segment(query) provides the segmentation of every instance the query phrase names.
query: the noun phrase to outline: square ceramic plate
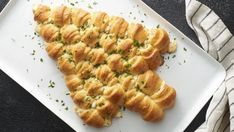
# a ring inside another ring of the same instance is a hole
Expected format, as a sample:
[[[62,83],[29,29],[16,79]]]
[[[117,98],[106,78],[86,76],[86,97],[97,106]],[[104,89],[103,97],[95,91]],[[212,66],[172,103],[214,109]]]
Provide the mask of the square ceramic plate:
[[[212,95],[212,93],[216,90],[223,80],[225,76],[225,72],[222,66],[207,54],[177,29],[147,6],[141,0],[102,0],[90,1],[79,0],[78,2],[70,0],[11,0],[2,13],[0,19],[0,34],[1,38],[0,53],[0,68],[5,72],[54,113],[75,130],[81,132],[96,132],[100,131],[105,132],[131,132],[135,131],[144,132],[162,131],[166,132],[179,131],[183,131],[188,125]],[[93,128],[83,124],[79,117],[75,113],[73,109],[73,103],[69,95],[62,76],[52,59],[49,58],[44,48],[42,40],[34,33],[35,29],[35,24],[33,20],[32,7],[38,3],[42,3],[56,6],[62,3],[70,6],[81,7],[89,11],[106,11],[108,14],[121,16],[129,21],[143,23],[148,27],[155,27],[159,25],[170,33],[171,39],[176,38],[178,48],[176,53],[165,56],[165,64],[160,68],[157,71],[166,82],[175,88],[177,92],[176,104],[174,108],[166,111],[165,119],[158,123],[151,123],[143,121],[139,115],[127,110],[123,112],[123,118],[115,119],[111,127],[99,129]],[[52,82],[56,83],[54,88],[48,87]]]

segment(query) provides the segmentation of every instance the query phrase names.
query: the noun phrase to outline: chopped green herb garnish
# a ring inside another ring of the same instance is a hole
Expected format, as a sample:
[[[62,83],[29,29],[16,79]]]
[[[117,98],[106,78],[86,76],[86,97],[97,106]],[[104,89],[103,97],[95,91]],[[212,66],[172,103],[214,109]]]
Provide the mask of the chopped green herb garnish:
[[[115,72],[115,75],[118,77],[122,74],[118,72]]]
[[[50,80],[49,82],[49,86],[47,87],[51,88],[54,88],[55,86],[55,82],[54,82]]]
[[[132,65],[128,63],[126,66],[126,68],[130,68],[131,66]]]
[[[93,5],[97,5],[98,4],[95,0],[93,3]]]
[[[100,64],[95,64],[94,67],[96,68],[100,66]]]
[[[144,84],[144,81],[141,81],[142,84]]]
[[[95,47],[96,48],[100,48],[102,46],[98,43],[100,42],[98,42]]]
[[[173,55],[172,58],[175,58],[176,56],[177,55]]]
[[[147,16],[145,12],[144,15],[145,16]]]
[[[66,107],[65,110],[68,110],[68,107]]]
[[[44,59],[40,58],[40,62],[43,62],[43,60]]]
[[[142,23],[144,23],[144,20],[141,20]]]
[[[57,99],[54,101],[59,102],[59,100]]]
[[[184,47],[183,50],[186,51],[188,50]]]
[[[123,111],[127,110],[126,109],[125,105],[124,107],[123,105]]]
[[[125,52],[125,51],[121,49],[117,52],[120,54],[124,54]]]
[[[115,54],[116,52],[116,50],[112,50],[112,51],[108,53],[110,54]]]
[[[176,40],[176,38],[173,39]]]
[[[93,7],[89,4],[88,3],[88,8],[91,9],[93,9]]]
[[[101,107],[105,104],[103,103],[98,104],[99,107]]]
[[[69,64],[70,63],[74,62],[73,58],[70,56],[68,59]]]
[[[140,90],[140,86],[137,84],[135,88],[136,88],[137,92],[138,91]]]
[[[157,28],[159,28],[160,27],[159,23],[156,27]]]
[[[66,93],[66,95],[70,95],[70,93]]]
[[[65,103],[62,103],[62,106],[65,106]]]
[[[31,55],[35,55],[36,53],[36,51],[34,49],[32,53],[31,54]]]
[[[186,63],[186,60],[184,60],[184,63]]]
[[[90,99],[87,95],[84,99],[85,102],[90,101]]]
[[[71,7],[72,6],[76,5],[74,3],[70,3]]]
[[[133,45],[136,47],[140,47],[140,43],[136,40],[134,40]]]

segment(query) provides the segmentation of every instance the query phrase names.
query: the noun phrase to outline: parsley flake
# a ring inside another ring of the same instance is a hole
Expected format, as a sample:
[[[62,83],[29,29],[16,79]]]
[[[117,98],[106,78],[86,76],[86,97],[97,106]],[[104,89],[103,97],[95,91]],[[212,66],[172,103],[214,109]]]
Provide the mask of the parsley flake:
[[[89,4],[88,3],[88,8],[91,9],[93,9],[93,7]]]
[[[54,82],[51,80],[50,79],[48,87],[50,88],[54,88],[55,86],[55,82]]]
[[[34,56],[36,53],[36,51],[34,49],[33,51],[30,55]]]
[[[134,40],[133,45],[136,47],[140,47],[140,43],[136,40]]]
[[[43,60],[44,59],[40,58],[40,62],[43,62]]]

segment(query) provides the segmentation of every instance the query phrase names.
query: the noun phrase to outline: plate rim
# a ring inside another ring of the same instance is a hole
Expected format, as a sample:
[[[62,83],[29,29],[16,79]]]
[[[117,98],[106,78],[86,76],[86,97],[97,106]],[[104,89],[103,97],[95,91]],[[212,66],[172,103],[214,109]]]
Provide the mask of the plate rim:
[[[183,127],[182,128],[178,128],[184,131],[193,120],[200,111],[208,101],[213,95],[214,91],[219,88],[225,78],[226,74],[226,71],[222,65],[210,55],[206,52],[188,37],[182,32],[172,24],[159,14],[150,7],[145,3],[141,0],[134,0],[134,2],[138,3],[144,6],[144,8],[147,8],[150,12],[155,14],[156,15],[166,23],[166,25],[170,26],[171,28],[175,30],[186,39],[194,46],[206,55],[213,63],[217,65],[217,68],[219,72],[219,73],[216,74],[220,74],[220,83],[216,87],[212,89],[212,92],[208,92],[207,94],[210,94],[203,98],[203,100],[202,103],[197,104],[198,106],[193,110],[195,114],[193,115],[195,116],[188,116],[191,117],[187,119],[186,123],[183,123]],[[42,97],[40,97],[40,94],[37,94],[31,90],[24,87],[30,87],[25,84],[21,84],[16,74],[15,74],[4,64],[0,61],[0,69],[5,73],[12,79],[16,82],[24,89],[29,93],[41,103],[48,109],[53,113],[65,123],[73,129],[76,130],[73,126],[69,124],[70,121],[65,118],[61,118],[64,116],[60,114],[59,114],[58,110],[55,109],[50,107],[49,106],[48,102]],[[5,18],[2,16],[5,15],[6,15],[8,11],[8,10],[13,3],[14,2],[18,0],[9,0],[7,4],[5,6],[0,13],[0,20]]]

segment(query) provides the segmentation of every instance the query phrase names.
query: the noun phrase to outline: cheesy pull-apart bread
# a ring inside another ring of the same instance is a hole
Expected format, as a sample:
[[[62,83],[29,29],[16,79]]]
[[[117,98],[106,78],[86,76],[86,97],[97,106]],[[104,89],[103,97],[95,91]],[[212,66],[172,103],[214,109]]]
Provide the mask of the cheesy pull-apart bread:
[[[154,72],[163,62],[162,54],[176,51],[176,46],[170,42],[169,35],[165,30],[160,28],[152,29],[147,29],[141,24],[129,23],[123,18],[116,16],[110,16],[104,12],[97,12],[91,13],[79,8],[70,8],[66,6],[51,8],[45,5],[38,5],[33,9],[34,19],[37,23],[37,31],[44,40],[46,44],[46,50],[49,56],[56,61],[60,70],[64,75],[65,81],[75,105],[75,110],[82,120],[89,125],[96,127],[110,126],[113,118],[120,116],[120,108],[124,106],[130,110],[137,112],[141,115],[144,120],[152,122],[161,120],[164,114],[164,110],[173,106],[175,101],[176,93],[174,89],[168,85]]]

